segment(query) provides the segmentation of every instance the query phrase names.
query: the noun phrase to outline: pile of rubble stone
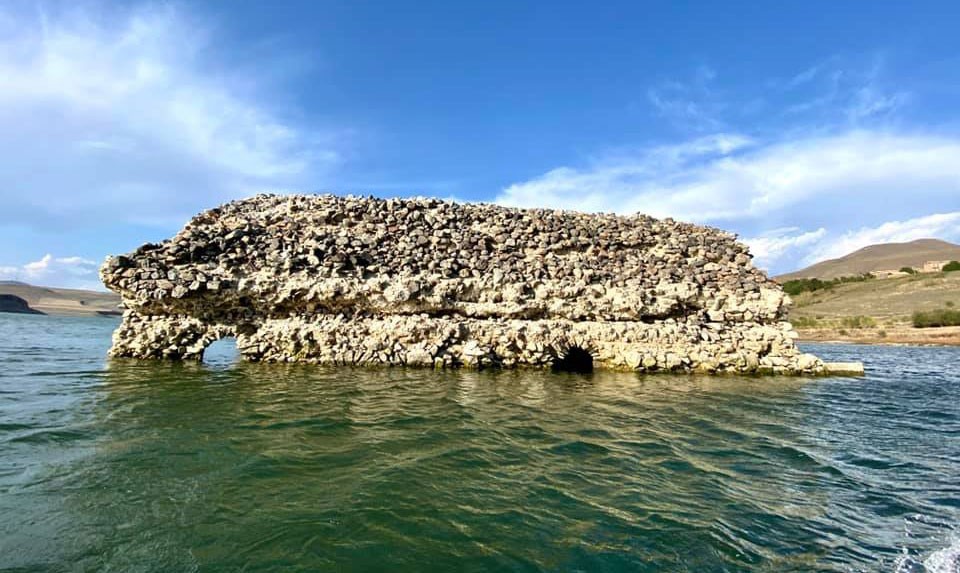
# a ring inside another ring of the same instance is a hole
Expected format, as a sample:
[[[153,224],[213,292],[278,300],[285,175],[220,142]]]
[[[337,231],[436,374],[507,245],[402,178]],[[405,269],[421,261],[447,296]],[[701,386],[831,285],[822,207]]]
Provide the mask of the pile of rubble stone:
[[[145,245],[130,254],[108,258],[100,272],[105,285],[121,295],[127,310],[111,350],[113,356],[199,358],[214,339],[235,335],[242,355],[249,360],[300,361],[333,364],[408,364],[444,366],[551,366],[574,348],[587,352],[596,367],[645,370],[759,371],[814,374],[823,370],[823,362],[796,349],[794,329],[784,320],[787,300],[780,287],[751,264],[751,256],[733,235],[716,229],[641,215],[623,216],[540,209],[519,209],[418,198],[385,200],[359,197],[261,195],[200,213],[169,241]]]

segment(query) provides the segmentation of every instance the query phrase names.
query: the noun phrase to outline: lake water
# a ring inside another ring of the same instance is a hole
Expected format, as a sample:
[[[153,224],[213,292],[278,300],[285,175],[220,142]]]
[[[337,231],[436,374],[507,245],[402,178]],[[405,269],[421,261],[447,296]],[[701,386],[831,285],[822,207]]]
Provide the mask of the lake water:
[[[807,348],[830,360],[863,360],[869,369],[866,378],[807,379],[451,371],[329,368],[234,363],[225,351],[206,364],[108,362],[104,357],[116,320],[0,315],[0,571],[846,571],[955,572],[960,570],[960,349],[811,345]]]

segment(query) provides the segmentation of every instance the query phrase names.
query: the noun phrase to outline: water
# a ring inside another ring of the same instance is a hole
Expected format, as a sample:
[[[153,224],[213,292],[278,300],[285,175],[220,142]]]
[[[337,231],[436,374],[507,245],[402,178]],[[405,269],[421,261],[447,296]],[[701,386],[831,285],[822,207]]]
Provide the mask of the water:
[[[816,345],[809,348],[830,360],[865,360],[869,374],[863,379],[794,379],[517,372],[343,369],[234,363],[228,349],[217,352],[208,365],[108,362],[103,358],[115,320],[0,315],[0,570],[5,571],[742,571],[960,571],[960,349]]]

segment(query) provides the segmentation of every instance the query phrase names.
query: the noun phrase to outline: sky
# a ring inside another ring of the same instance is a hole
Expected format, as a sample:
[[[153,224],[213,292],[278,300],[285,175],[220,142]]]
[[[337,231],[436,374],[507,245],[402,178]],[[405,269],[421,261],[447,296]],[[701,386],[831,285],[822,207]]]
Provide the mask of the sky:
[[[735,231],[750,247],[757,265],[777,275],[875,243],[934,237],[960,242],[960,3],[851,1],[757,2],[608,1],[604,2],[289,1],[119,2],[18,0],[0,3],[0,246],[0,278],[53,286],[101,288],[96,271],[103,258],[172,236],[193,215],[223,202],[264,192],[440,197],[464,201],[670,217]]]

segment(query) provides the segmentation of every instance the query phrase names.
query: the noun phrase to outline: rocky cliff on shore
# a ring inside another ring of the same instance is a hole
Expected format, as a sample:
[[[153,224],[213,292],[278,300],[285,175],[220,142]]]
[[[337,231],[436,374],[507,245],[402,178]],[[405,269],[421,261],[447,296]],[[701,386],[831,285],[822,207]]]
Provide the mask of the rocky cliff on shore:
[[[43,314],[43,313],[30,307],[27,301],[20,297],[9,294],[0,294],[0,312],[24,314]]]
[[[599,367],[620,369],[816,373],[824,369],[822,361],[795,348],[793,328],[784,319],[787,300],[780,287],[751,265],[751,257],[733,235],[716,229],[640,215],[624,216],[453,203],[432,199],[381,199],[331,196],[283,196],[261,195],[200,213],[169,241],[143,246],[131,254],[109,258],[100,271],[105,285],[121,295],[127,312],[113,339],[112,356],[199,359],[212,340],[235,335],[241,355],[248,360],[299,361],[333,364],[390,364],[485,367],[562,365],[572,351]]]

